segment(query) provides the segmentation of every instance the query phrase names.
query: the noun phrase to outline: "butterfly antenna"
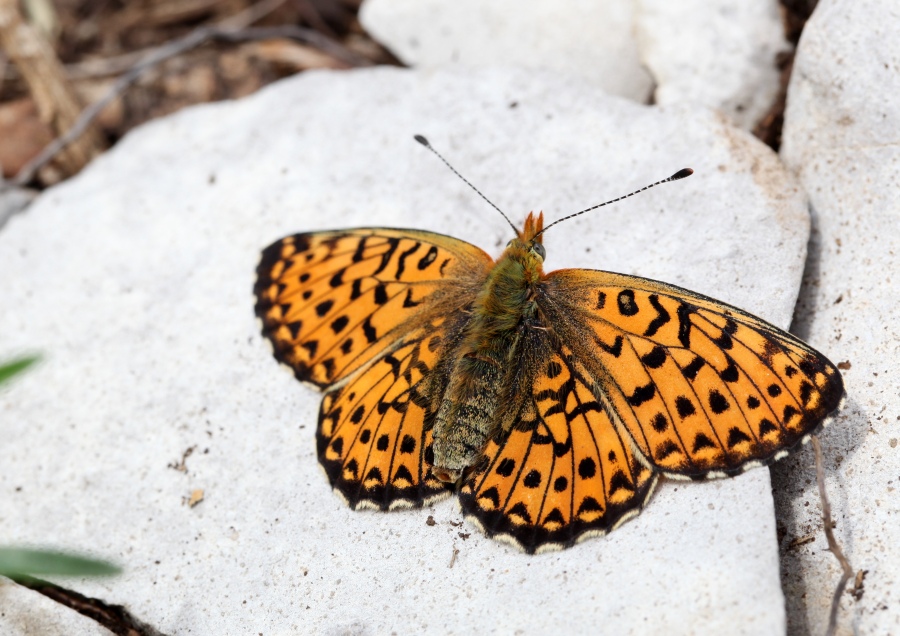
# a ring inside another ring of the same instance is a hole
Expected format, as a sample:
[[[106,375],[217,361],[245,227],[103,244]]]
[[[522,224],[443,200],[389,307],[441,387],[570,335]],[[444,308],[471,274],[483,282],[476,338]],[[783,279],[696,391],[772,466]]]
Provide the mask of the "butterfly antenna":
[[[551,223],[545,227],[534,236],[536,238],[545,232],[551,227],[561,222],[572,218],[601,207],[609,205],[638,194],[656,186],[685,178],[693,174],[693,170],[688,167],[677,172],[669,177],[646,186],[640,189],[619,197],[566,216]]]
[[[433,148],[425,137],[417,134],[413,136],[416,141],[424,146],[437,156],[451,171],[472,189],[484,200],[502,215],[504,219],[508,222],[515,232],[518,234],[518,230],[503,211],[501,210],[471,183],[466,179],[437,151]]]

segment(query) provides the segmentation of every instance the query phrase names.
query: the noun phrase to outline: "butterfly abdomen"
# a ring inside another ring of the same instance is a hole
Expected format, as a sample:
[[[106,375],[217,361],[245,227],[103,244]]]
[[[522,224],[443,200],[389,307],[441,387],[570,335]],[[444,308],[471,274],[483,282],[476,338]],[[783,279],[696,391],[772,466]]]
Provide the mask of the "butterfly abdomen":
[[[541,276],[541,262],[520,241],[514,241],[491,272],[473,307],[473,315],[460,346],[454,355],[455,359],[447,391],[435,417],[434,438],[434,474],[446,481],[455,481],[481,454],[488,440],[499,428],[498,410],[501,406],[499,398],[510,394],[504,388],[508,378],[519,330],[524,320],[535,313],[534,284]]]

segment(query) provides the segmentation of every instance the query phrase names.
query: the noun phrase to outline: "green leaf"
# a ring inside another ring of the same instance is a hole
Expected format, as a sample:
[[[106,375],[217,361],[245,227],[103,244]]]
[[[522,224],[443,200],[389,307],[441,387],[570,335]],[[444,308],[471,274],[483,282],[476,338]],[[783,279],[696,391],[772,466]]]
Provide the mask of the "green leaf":
[[[39,360],[40,356],[36,355],[31,355],[0,365],[0,384],[2,384],[17,374],[25,370]]]
[[[27,578],[33,576],[55,575],[60,576],[107,576],[121,573],[121,568],[109,562],[79,556],[62,552],[47,550],[20,548],[0,548],[0,575],[13,579]]]

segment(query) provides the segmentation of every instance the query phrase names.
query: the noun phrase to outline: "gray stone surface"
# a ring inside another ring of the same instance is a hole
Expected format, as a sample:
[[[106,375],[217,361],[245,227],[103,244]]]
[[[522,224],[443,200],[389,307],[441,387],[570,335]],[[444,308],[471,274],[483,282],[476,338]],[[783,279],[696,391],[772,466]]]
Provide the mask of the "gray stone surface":
[[[643,67],[633,35],[635,0],[494,0],[487,2],[477,0],[366,0],[361,7],[360,19],[366,30],[390,49],[407,64],[422,69],[431,69],[455,63],[469,67],[512,66],[549,70],[579,77],[610,92],[644,104],[651,95],[653,79]]]
[[[636,0],[636,33],[641,59],[652,74],[657,85],[654,94],[656,104],[663,105],[682,102],[694,102],[723,111],[739,127],[749,130],[772,108],[780,85],[780,73],[776,64],[777,53],[791,49],[789,43],[785,40],[780,3],[776,0],[682,0],[675,2],[668,0]]]
[[[848,401],[836,422],[822,435],[827,484],[836,524],[835,533],[854,569],[866,571],[861,598],[843,595],[838,634],[900,634],[900,400],[897,373],[900,350],[897,279],[900,268],[900,20],[900,6],[891,0],[822,0],[806,27],[799,48],[789,92],[782,156],[803,182],[813,204],[814,232],[795,328],[836,362],[843,362]],[[779,522],[785,531],[782,573],[792,634],[824,634],[833,591],[841,573],[836,560],[826,549],[810,448],[773,470]],[[793,539],[815,533],[815,541],[793,549],[786,547]]]
[[[35,193],[27,189],[13,186],[7,182],[0,175],[0,228],[2,228],[9,218],[23,210],[34,199]]]
[[[488,626],[502,633],[541,634],[564,628],[571,633],[759,634],[783,633],[785,620],[768,471],[758,470],[721,482],[664,484],[641,515],[612,534],[557,553],[529,557],[477,533],[449,501],[416,512],[351,512],[331,493],[315,458],[314,431],[320,397],[279,369],[258,335],[250,294],[260,248],[298,230],[369,225],[418,227],[452,234],[499,254],[510,233],[506,223],[410,137],[422,132],[518,223],[531,208],[557,218],[691,166],[697,175],[558,226],[546,235],[548,269],[571,266],[601,268],[659,278],[734,303],[784,326],[789,322],[804,263],[808,224],[805,195],[772,152],[716,115],[695,107],[650,108],[612,98],[578,80],[523,71],[429,72],[378,70],[306,73],[236,102],[192,108],[141,127],[74,179],[49,190],[0,232],[0,300],[4,355],[26,348],[44,351],[46,363],[0,394],[4,436],[0,451],[0,544],[27,543],[90,551],[126,566],[120,578],[68,582],[82,593],[129,605],[138,616],[170,634],[277,633],[483,633]],[[0,615],[0,633],[25,634],[27,611]],[[191,509],[185,500],[196,488],[205,491],[203,502]],[[190,447],[186,473],[172,469]],[[0,586],[0,606],[11,596]]]

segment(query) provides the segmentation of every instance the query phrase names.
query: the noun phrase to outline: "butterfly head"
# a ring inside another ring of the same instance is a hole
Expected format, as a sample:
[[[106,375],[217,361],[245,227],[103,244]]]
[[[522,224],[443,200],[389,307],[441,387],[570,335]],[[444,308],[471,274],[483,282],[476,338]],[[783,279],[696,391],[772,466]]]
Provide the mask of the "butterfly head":
[[[507,252],[518,257],[516,260],[525,261],[536,261],[535,265],[541,265],[546,257],[546,252],[540,234],[543,228],[543,213],[536,215],[532,211],[526,219],[523,230],[518,232],[516,237],[507,243]]]

